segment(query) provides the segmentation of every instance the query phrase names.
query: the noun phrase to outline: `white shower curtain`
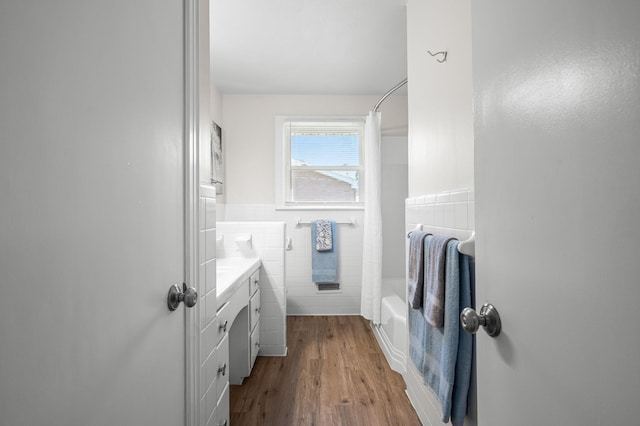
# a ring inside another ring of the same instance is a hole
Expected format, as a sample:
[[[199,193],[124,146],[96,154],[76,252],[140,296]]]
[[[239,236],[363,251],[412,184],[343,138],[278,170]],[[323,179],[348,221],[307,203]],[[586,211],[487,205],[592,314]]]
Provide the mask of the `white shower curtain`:
[[[379,324],[381,319],[382,277],[382,222],[381,189],[381,133],[380,126],[382,113],[371,111],[366,119],[364,150],[366,170],[364,180],[364,195],[365,199],[364,222],[362,286],[361,297],[361,315],[366,318],[372,320],[374,324]]]

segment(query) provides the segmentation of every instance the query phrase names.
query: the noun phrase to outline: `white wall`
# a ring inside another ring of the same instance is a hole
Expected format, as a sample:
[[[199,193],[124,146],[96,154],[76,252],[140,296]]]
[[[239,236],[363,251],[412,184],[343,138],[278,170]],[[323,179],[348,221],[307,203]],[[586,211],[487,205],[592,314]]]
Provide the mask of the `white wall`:
[[[473,129],[471,49],[471,1],[467,0],[453,2],[441,0],[409,0],[407,12],[408,41],[409,115],[409,198],[406,206],[407,230],[412,229],[417,222],[426,225],[429,230],[455,236],[461,239],[468,236],[473,228],[475,211],[473,199],[474,177],[474,148]],[[439,405],[430,398],[431,392],[422,384],[422,380],[415,372],[412,362],[409,358],[405,379],[412,402],[423,423],[436,425],[441,424]],[[426,50],[434,52],[448,50],[447,62],[439,63]],[[475,415],[466,419],[466,424],[475,424]],[[475,395],[475,382],[472,381],[471,395]]]
[[[275,115],[365,115],[380,98],[376,96],[275,96],[223,95],[223,110],[226,165],[225,205],[219,205],[220,220],[233,221],[277,220],[286,222],[287,236],[292,238],[292,249],[286,252],[287,314],[360,314],[360,301],[362,258],[362,210],[334,211],[289,211],[275,210]],[[298,216],[307,221],[322,218],[345,220],[355,216],[357,226],[338,225],[338,233],[340,254],[339,273],[342,292],[317,294],[316,286],[311,280],[311,247],[309,226],[295,227]],[[407,135],[406,96],[390,96],[381,107],[383,137]],[[404,222],[401,203],[397,208],[388,210],[389,222],[402,228]],[[390,156],[387,171],[395,173],[395,167],[401,160]],[[401,139],[391,139],[383,144],[392,143],[402,144]],[[404,263],[400,256],[394,256],[395,261]]]
[[[281,96],[223,95],[223,111],[226,164],[226,203],[231,204],[275,204],[275,160],[274,121],[276,115],[356,115],[365,116],[380,98],[376,96]],[[390,96],[381,107],[383,136],[406,135],[407,117],[406,96]]]
[[[408,4],[407,26],[408,30],[408,44],[409,112],[409,196],[416,196],[463,188],[473,187],[473,133],[470,0],[455,1],[433,0],[410,0]],[[433,52],[448,50],[447,62],[439,63],[427,53],[428,49]]]
[[[199,84],[200,95],[198,100],[199,104],[199,171],[200,183],[210,184],[211,166],[210,131],[211,109],[210,93],[214,87],[211,85],[210,70],[209,1],[207,0],[198,0],[199,10],[199,37],[198,41],[199,55]]]

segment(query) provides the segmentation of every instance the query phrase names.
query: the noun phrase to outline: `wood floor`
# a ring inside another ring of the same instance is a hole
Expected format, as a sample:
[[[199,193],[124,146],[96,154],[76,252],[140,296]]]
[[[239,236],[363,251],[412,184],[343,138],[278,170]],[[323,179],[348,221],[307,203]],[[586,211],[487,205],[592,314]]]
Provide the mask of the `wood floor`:
[[[251,376],[245,379],[242,385],[231,387],[230,395],[231,425],[236,426],[271,425],[276,426],[294,425],[325,426],[351,425],[356,426],[421,425],[405,393],[405,384],[400,374],[391,370],[372,333],[369,322],[358,316],[289,316],[287,320],[287,335],[288,355],[284,357],[258,357]]]

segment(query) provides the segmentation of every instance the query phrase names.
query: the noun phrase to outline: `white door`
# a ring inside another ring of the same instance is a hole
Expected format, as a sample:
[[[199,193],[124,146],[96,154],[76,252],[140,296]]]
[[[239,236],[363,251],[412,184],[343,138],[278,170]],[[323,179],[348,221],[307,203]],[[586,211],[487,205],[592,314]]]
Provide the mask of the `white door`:
[[[184,307],[170,313],[165,302],[169,286],[184,282],[183,181],[184,108],[183,93],[183,4],[182,0],[50,1],[3,0],[0,4],[0,308],[0,426],[183,425],[185,413]]]
[[[577,425],[640,425],[640,319],[640,258],[638,252],[640,231],[640,1],[593,2],[571,1],[490,0],[472,3],[475,133],[477,305],[490,301],[502,316],[503,334],[494,340],[479,330],[477,342],[478,425],[482,426]]]

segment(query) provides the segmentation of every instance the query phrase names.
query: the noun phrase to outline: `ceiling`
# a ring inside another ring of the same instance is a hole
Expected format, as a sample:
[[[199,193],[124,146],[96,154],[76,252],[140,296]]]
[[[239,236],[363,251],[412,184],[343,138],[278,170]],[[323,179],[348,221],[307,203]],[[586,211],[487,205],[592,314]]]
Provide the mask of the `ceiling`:
[[[211,0],[211,59],[213,79],[220,92],[227,94],[299,94],[322,95],[382,95],[406,77],[406,0]]]

